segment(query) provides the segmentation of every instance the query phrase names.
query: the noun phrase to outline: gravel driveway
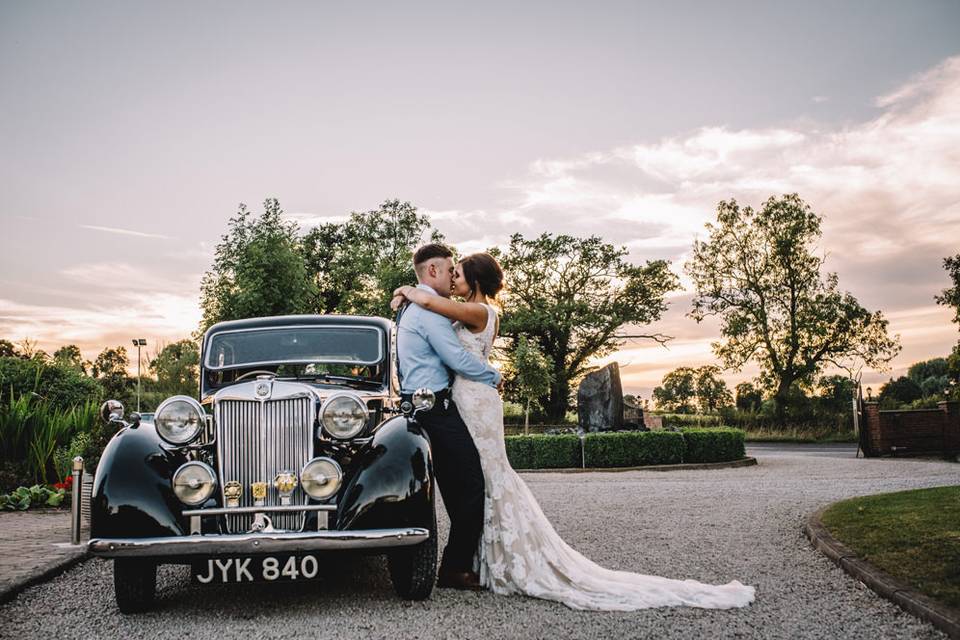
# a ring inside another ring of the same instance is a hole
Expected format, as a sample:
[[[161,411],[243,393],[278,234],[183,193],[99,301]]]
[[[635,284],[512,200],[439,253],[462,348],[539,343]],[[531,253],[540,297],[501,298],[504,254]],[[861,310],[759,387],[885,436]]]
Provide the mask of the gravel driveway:
[[[811,547],[800,531],[804,517],[822,505],[846,497],[880,492],[960,483],[960,464],[904,459],[867,460],[831,455],[817,456],[808,448],[801,453],[757,451],[759,466],[725,470],[572,474],[527,474],[525,478],[563,538],[595,561],[612,568],[713,582],[735,579],[757,586],[757,601],[747,609],[722,611],[681,608],[647,610],[629,613],[577,612],[558,604],[526,598],[437,590],[429,602],[407,604],[394,596],[382,560],[358,557],[328,568],[323,581],[293,585],[248,585],[241,587],[194,587],[184,566],[160,567],[157,610],[147,614],[124,617],[114,608],[111,564],[93,559],[50,582],[30,589],[0,609],[0,636],[8,638],[184,638],[212,639],[243,637],[290,639],[294,637],[365,638],[644,638],[741,637],[760,638],[946,638],[939,631],[905,613],[854,581]]]

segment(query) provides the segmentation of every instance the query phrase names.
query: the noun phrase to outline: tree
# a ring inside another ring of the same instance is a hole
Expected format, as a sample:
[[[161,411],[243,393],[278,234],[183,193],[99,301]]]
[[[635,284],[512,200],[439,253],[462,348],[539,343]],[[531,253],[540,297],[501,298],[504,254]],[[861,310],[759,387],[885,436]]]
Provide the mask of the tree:
[[[809,385],[826,366],[832,365],[849,370],[860,364],[881,370],[899,351],[899,337],[891,338],[887,335],[887,321],[880,312],[868,312],[851,294],[839,291],[837,274],[820,275],[824,260],[813,252],[821,234],[821,220],[796,193],[768,199],[760,211],[742,207],[734,200],[719,202],[716,223],[707,223],[708,240],[694,242],[693,257],[685,267],[696,288],[691,315],[698,323],[708,316],[720,316],[722,340],[713,344],[713,350],[725,368],[738,371],[751,360],[760,366],[760,382],[773,393],[778,418],[784,417],[792,386],[796,383]]]
[[[552,362],[542,352],[535,342],[528,340],[526,336],[520,336],[510,364],[514,374],[510,383],[516,396],[520,398],[525,407],[524,432],[529,433],[529,417],[531,404],[536,403],[549,392],[550,385],[552,381]]]
[[[571,385],[589,369],[591,359],[609,354],[628,338],[651,338],[663,342],[670,338],[659,334],[635,334],[623,331],[624,325],[646,325],[658,319],[666,308],[665,294],[679,286],[679,279],[670,271],[667,261],[649,261],[643,266],[630,264],[625,258],[627,250],[605,243],[598,237],[580,238],[546,233],[530,241],[515,233],[506,252],[490,249],[500,260],[508,287],[502,296],[504,310],[501,322],[501,333],[514,339],[505,349],[510,359],[522,334],[533,340],[553,364],[551,388],[542,401],[550,420],[561,420],[569,408]]]
[[[879,394],[880,401],[885,404],[900,405],[910,403],[923,397],[923,392],[920,386],[908,377],[902,376],[896,379],[891,378],[888,382],[881,387]]]
[[[710,414],[716,413],[721,408],[733,404],[733,398],[721,376],[721,369],[714,365],[704,365],[696,370],[695,379],[695,391],[699,408],[701,413]]]
[[[440,242],[444,237],[431,226],[429,218],[419,214],[412,204],[394,199],[385,201],[377,210],[351,214],[347,222],[322,224],[309,231],[303,238],[306,269],[313,282],[312,309],[317,313],[345,313],[389,317],[393,315],[389,305],[394,289],[417,280],[411,263],[414,250],[426,242]]]
[[[197,337],[216,322],[250,317],[304,313],[309,312],[314,288],[305,268],[296,222],[282,220],[282,211],[276,198],[264,201],[264,214],[254,219],[244,204],[240,204],[237,215],[230,220],[228,233],[224,235],[216,248],[213,267],[201,279],[201,296],[202,318]]]
[[[960,324],[960,253],[955,256],[944,258],[943,263],[944,268],[948,273],[952,281],[953,286],[944,290],[940,295],[935,296],[935,300],[941,305],[954,307],[955,313],[953,321]]]
[[[0,339],[0,357],[20,357],[20,354],[15,344],[8,340],[4,339]]]
[[[79,349],[76,345],[71,344],[62,347],[56,350],[53,355],[53,360],[55,364],[73,369],[82,373],[86,373],[86,364]]]
[[[106,348],[99,353],[93,364],[92,371],[94,377],[100,382],[107,397],[129,403],[131,382],[127,375],[128,358],[125,346],[119,346],[115,348]]]
[[[948,369],[947,359],[942,357],[938,357],[915,363],[910,366],[907,373],[908,377],[918,384],[922,384],[927,378],[933,377],[946,376]]]
[[[829,413],[839,413],[851,410],[856,383],[850,377],[842,375],[828,375],[820,378],[817,384],[819,392],[818,398],[821,407]]]
[[[736,397],[735,403],[738,410],[753,412],[759,411],[763,400],[761,391],[755,387],[755,385],[749,382],[740,383],[735,387]]]
[[[693,413],[693,402],[696,396],[697,371],[690,367],[680,367],[665,375],[660,386],[654,388],[652,394],[658,410],[674,413]]]
[[[199,385],[199,351],[195,342],[187,339],[165,345],[157,357],[150,361],[150,370],[157,378],[157,389],[168,395],[195,395]]]

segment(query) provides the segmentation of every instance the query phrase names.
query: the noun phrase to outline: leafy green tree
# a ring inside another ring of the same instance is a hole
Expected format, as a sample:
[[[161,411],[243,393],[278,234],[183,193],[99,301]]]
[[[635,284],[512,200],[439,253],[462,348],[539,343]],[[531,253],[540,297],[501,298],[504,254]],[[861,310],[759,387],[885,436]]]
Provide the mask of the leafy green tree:
[[[552,363],[548,357],[542,353],[536,342],[528,340],[526,336],[520,336],[513,352],[513,358],[510,363],[513,374],[509,383],[515,396],[519,398],[525,407],[524,427],[525,433],[529,433],[529,418],[531,405],[538,403],[541,398],[547,395],[552,381]]]
[[[818,396],[821,407],[828,413],[839,413],[852,410],[852,401],[856,383],[849,377],[842,375],[828,375],[820,378],[817,384],[819,392]]]
[[[733,200],[719,202],[716,223],[707,223],[708,240],[694,242],[693,257],[685,267],[697,290],[690,316],[699,322],[709,316],[720,316],[722,340],[713,344],[714,352],[726,368],[738,371],[751,360],[761,368],[760,382],[773,393],[778,417],[784,417],[791,389],[796,383],[809,385],[828,364],[849,370],[860,363],[881,370],[900,351],[899,339],[887,336],[888,323],[880,311],[868,311],[850,294],[839,291],[837,274],[820,275],[825,260],[814,252],[821,234],[821,219],[796,193],[768,199],[758,212]]]
[[[953,286],[944,290],[941,295],[936,296],[936,301],[940,304],[953,307],[955,311],[953,321],[960,324],[960,254],[944,259],[944,267],[951,279]],[[960,400],[960,342],[957,342],[947,360],[947,369],[946,373],[952,388],[950,395],[952,400]]]
[[[8,404],[12,398],[34,393],[58,410],[68,410],[89,401],[100,402],[105,399],[105,394],[99,382],[72,367],[60,365],[54,361],[47,363],[16,357],[0,357],[0,405]]]
[[[920,382],[920,386],[924,397],[931,397],[943,395],[945,390],[950,387],[950,378],[946,375],[929,376]]]
[[[947,358],[939,357],[918,362],[913,364],[909,367],[907,376],[915,382],[922,385],[923,381],[931,377],[946,376],[948,369]]]
[[[953,321],[960,324],[960,253],[955,256],[944,258],[943,263],[944,268],[948,273],[952,281],[953,286],[946,289],[939,295],[935,297],[936,301],[941,305],[953,307],[955,311]]]
[[[346,222],[322,224],[309,231],[303,239],[306,269],[314,284],[312,306],[315,313],[343,313],[389,317],[393,315],[389,303],[395,288],[415,281],[416,277],[412,265],[412,253],[425,242],[442,242],[442,235],[432,228],[428,217],[420,214],[412,204],[394,199],[385,201],[377,210],[352,213]]]
[[[695,391],[699,409],[701,413],[712,414],[733,403],[733,398],[721,375],[721,369],[714,365],[703,365],[695,371]]]
[[[4,339],[0,339],[0,357],[20,357],[19,352],[15,344],[8,340]]]
[[[736,395],[735,404],[737,409],[741,411],[758,412],[763,401],[762,392],[755,385],[750,382],[743,382],[736,385],[735,390]]]
[[[506,252],[490,249],[500,260],[508,287],[502,296],[504,312],[501,323],[501,333],[514,339],[506,348],[509,359],[523,335],[535,342],[553,366],[549,393],[541,401],[550,420],[562,420],[570,404],[571,385],[589,369],[591,359],[609,354],[628,338],[651,338],[664,342],[668,336],[637,334],[624,331],[625,325],[646,325],[658,319],[666,308],[665,294],[679,286],[679,279],[670,270],[667,261],[649,261],[643,266],[631,264],[626,260],[627,250],[604,242],[598,237],[580,238],[546,233],[537,238],[529,240],[515,233]]]
[[[197,337],[216,322],[252,317],[304,313],[309,312],[313,293],[313,285],[305,267],[296,222],[282,220],[283,212],[276,198],[264,201],[264,213],[254,219],[244,204],[240,205],[237,215],[230,220],[228,233],[223,236],[216,249],[214,262],[211,269],[204,274],[201,284],[202,318]]]
[[[101,384],[104,392],[108,398],[119,400],[128,406],[132,397],[132,391],[133,381],[127,376],[127,369],[129,362],[125,346],[119,346],[115,348],[106,348],[99,353],[93,364],[92,371],[93,375]]]
[[[915,401],[923,397],[922,387],[905,375],[895,379],[892,378],[880,388],[879,397],[882,404],[890,406],[897,406]]]
[[[652,393],[657,408],[663,411],[674,413],[692,413],[694,409],[694,403],[697,391],[697,371],[690,367],[680,367],[666,374],[661,382],[661,386],[655,387]]]
[[[86,365],[90,363],[84,363],[80,349],[75,345],[71,344],[62,347],[55,351],[53,355],[53,360],[56,364],[76,370],[82,373],[86,373]]]
[[[199,351],[196,343],[188,338],[164,346],[156,357],[150,361],[150,370],[157,378],[157,389],[167,395],[196,395],[199,385]]]

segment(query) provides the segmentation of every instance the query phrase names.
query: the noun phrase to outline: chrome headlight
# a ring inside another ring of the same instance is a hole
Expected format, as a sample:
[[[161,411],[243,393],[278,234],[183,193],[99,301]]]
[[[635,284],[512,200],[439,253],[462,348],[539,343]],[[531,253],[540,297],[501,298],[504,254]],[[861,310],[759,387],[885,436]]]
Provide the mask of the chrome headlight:
[[[158,408],[155,414],[154,423],[156,429],[161,438],[174,445],[185,445],[197,438],[205,426],[205,413],[201,405],[195,400],[187,396],[174,396],[165,400]]]
[[[339,393],[331,396],[323,403],[320,409],[319,420],[328,433],[339,439],[348,439],[354,437],[362,431],[368,418],[368,411],[365,403],[357,395],[348,393]]]
[[[180,501],[189,506],[199,506],[209,499],[217,485],[215,473],[211,467],[204,463],[196,461],[186,463],[177,469],[173,476],[172,481],[173,490]]]
[[[307,494],[315,499],[322,500],[335,494],[339,488],[342,480],[342,471],[338,463],[332,459],[324,457],[318,457],[309,461],[303,468],[300,475],[300,485]]]

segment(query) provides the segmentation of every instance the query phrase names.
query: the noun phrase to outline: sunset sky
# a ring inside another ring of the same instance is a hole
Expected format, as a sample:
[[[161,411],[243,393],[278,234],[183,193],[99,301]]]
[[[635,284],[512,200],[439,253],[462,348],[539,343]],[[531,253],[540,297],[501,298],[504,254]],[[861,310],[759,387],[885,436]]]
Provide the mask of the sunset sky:
[[[16,342],[28,337],[49,351],[73,342],[91,359],[102,349],[145,336],[151,354],[162,344],[188,336],[199,323],[199,281],[240,201],[260,212],[263,199],[274,196],[303,229],[397,197],[418,206],[462,253],[503,244],[512,232],[594,234],[629,248],[632,260],[670,259],[677,274],[720,200],[733,198],[756,207],[771,195],[797,191],[823,218],[826,265],[866,308],[882,310],[904,345],[890,372],[864,371],[864,381],[875,386],[918,360],[947,354],[960,335],[948,309],[936,305],[932,296],[950,285],[941,260],[960,251],[960,4],[951,0],[906,2],[486,2],[482,3],[164,2],[35,2],[0,0],[0,216],[0,337]],[[647,329],[676,336],[668,350],[645,341],[628,344],[612,358],[621,364],[625,391],[647,396],[669,369],[713,363],[709,342],[718,339],[717,323],[690,320],[690,287],[673,296],[663,321]],[[754,374],[748,369],[727,378],[731,385]]]

